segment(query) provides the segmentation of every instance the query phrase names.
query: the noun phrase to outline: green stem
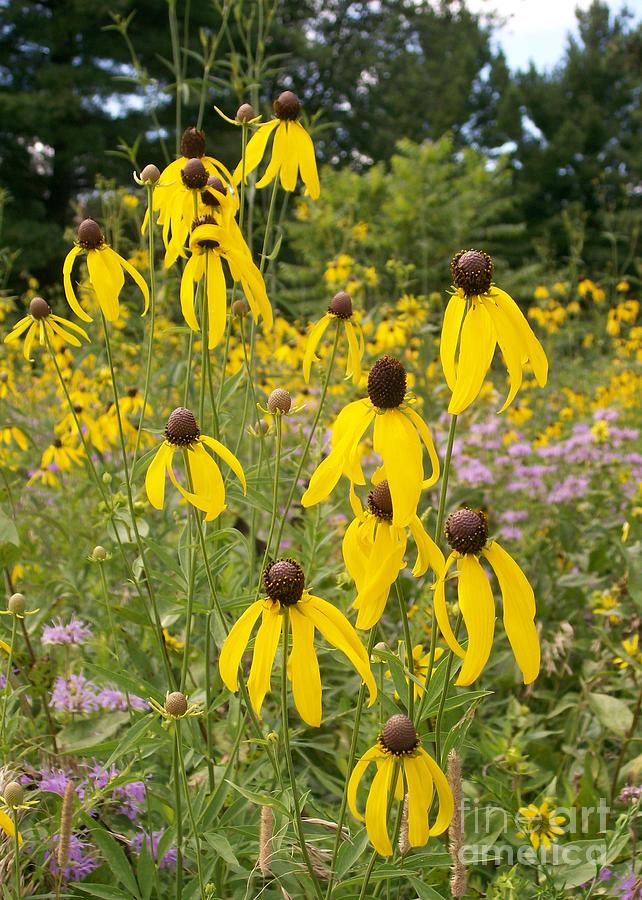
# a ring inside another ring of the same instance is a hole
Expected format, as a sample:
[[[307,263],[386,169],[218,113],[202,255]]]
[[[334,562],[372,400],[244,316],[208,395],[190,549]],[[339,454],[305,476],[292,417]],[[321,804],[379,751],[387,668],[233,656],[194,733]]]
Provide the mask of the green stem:
[[[175,95],[176,99],[175,124],[176,133],[175,138],[175,148],[176,156],[180,155],[182,99],[182,70],[180,58],[180,43],[178,29],[178,23],[176,15],[176,0],[169,0],[168,6],[170,31],[173,62],[173,68],[175,76]]]
[[[199,884],[201,896],[201,900],[205,900],[206,895],[205,890],[205,886],[202,869],[201,850],[200,840],[196,821],[191,800],[189,786],[185,769],[182,744],[181,725],[180,720],[177,720],[175,737],[186,803],[194,838],[196,848],[197,866]]]
[[[450,423],[442,479],[434,537],[435,543],[439,544],[443,527],[452,455],[457,423],[457,415],[452,415]],[[434,607],[434,597],[433,595],[431,625],[431,637],[428,666],[425,679],[424,690],[418,710],[416,725],[421,722],[428,697],[428,690],[432,676],[435,658],[438,631],[436,621]]]
[[[181,900],[182,896],[183,868],[183,836],[180,781],[179,771],[178,739],[175,733],[174,739],[173,754],[174,788],[175,811],[176,823],[176,843],[177,849],[176,872],[176,900]]]
[[[290,509],[300,476],[306,461],[308,453],[322,413],[328,389],[338,345],[340,334],[340,323],[337,319],[337,327],[330,358],[323,385],[318,407],[306,442],[300,455],[298,468],[288,495],[276,539],[277,551],[280,544],[288,513]]]
[[[118,633],[116,630],[113,619],[109,592],[102,561],[98,561],[98,565],[102,588],[105,605],[107,609],[110,629],[110,634],[116,648],[112,650],[110,645],[110,650],[120,667],[120,661],[118,649]],[[128,691],[126,693],[128,698]]]
[[[267,262],[267,248],[271,234],[274,216],[274,211],[276,203],[276,198],[278,191],[278,186],[279,178],[275,177],[272,189],[264,235],[259,266],[259,270],[263,275]]]
[[[414,675],[414,668],[412,644],[410,633],[410,629],[407,611],[407,606],[397,578],[395,582],[395,587],[403,626],[406,664],[409,673]],[[411,677],[408,680],[408,696],[407,700],[408,716],[412,720],[414,716],[414,688],[415,684]]]
[[[331,861],[329,867],[328,885],[326,891],[325,900],[331,900],[337,855],[341,846],[343,825],[347,807],[348,783],[356,758],[359,735],[359,730],[366,691],[366,686],[363,682],[360,687],[356,706],[344,786],[340,809],[337,821],[337,827]],[[368,657],[370,658],[374,644],[377,629],[376,625],[371,628],[368,639],[367,650]]]
[[[13,812],[14,834],[14,862],[15,882],[16,896],[17,900],[20,900],[22,894],[21,890],[20,869],[20,845],[18,825],[18,818],[17,811],[14,807]]]
[[[2,716],[0,724],[0,745],[4,746],[5,727],[6,713],[9,700],[9,696],[11,689],[11,680],[12,666],[17,629],[17,615],[12,614],[12,631],[10,647],[5,674],[5,683]]]
[[[150,330],[146,363],[142,411],[140,416],[132,465],[132,470],[135,466],[140,447],[144,421],[146,413],[151,379],[151,371],[154,343],[156,300],[156,284],[154,258],[154,250],[153,185],[147,185],[148,207],[148,260],[150,284]]]
[[[287,606],[283,610],[282,637],[282,666],[281,689],[281,711],[283,746],[294,809],[294,822],[304,862],[311,879],[315,895],[319,900],[323,900],[323,896],[311,862],[305,838],[301,817],[300,802],[293,765],[289,737],[287,690],[287,663],[289,652],[289,612]]]

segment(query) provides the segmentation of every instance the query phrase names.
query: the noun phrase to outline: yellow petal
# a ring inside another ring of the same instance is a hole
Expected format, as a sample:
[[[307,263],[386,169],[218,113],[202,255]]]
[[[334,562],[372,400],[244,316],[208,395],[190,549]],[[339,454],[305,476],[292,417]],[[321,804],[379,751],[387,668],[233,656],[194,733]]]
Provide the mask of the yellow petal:
[[[269,122],[260,125],[257,130],[247,143],[245,151],[245,162],[244,167],[242,161],[238,164],[232,176],[235,183],[239,184],[244,170],[246,178],[260,163],[263,158],[269,137],[272,132],[279,124],[279,119],[274,119]]]
[[[422,447],[417,432],[407,417],[399,409],[388,409],[383,414],[376,414],[374,432],[374,449],[382,458],[391,494],[393,507],[393,524],[403,527],[407,525],[416,513],[423,482]]]
[[[371,669],[368,655],[355,630],[342,613],[331,604],[321,598],[308,594],[308,601],[299,605],[299,611],[310,619],[318,630],[329,643],[345,654],[368,687],[370,706],[375,702],[377,694],[377,687]]]
[[[263,609],[262,616],[262,621],[257,634],[250,673],[247,684],[248,690],[254,710],[260,716],[265,695],[270,690],[271,682],[271,673],[280,636],[283,618],[276,609]]]
[[[345,332],[347,337],[349,350],[348,355],[348,362],[346,375],[351,376],[354,384],[358,385],[361,379],[362,370],[361,361],[363,352],[358,343],[353,324],[348,319],[344,323]]]
[[[14,838],[16,833],[14,823],[12,820],[4,811],[0,810],[0,827],[9,838]],[[23,840],[22,835],[18,833],[19,846],[23,846]]]
[[[208,346],[210,350],[217,346],[224,336],[226,328],[227,302],[227,291],[225,277],[219,256],[211,250],[205,253],[207,272],[207,296],[209,327],[209,335]]]
[[[4,343],[11,343],[16,341],[21,334],[26,331],[29,326],[34,323],[32,317],[28,315],[24,317],[15,324],[12,330],[4,339]]]
[[[456,553],[451,553],[445,563],[443,573],[439,579],[435,588],[434,601],[435,614],[440,631],[446,642],[452,651],[461,658],[465,658],[465,652],[459,643],[451,627],[448,614],[445,598],[445,580],[449,569],[456,558]]]
[[[75,258],[82,252],[82,248],[76,244],[69,252],[64,260],[63,269],[63,280],[65,295],[68,302],[74,313],[82,320],[89,322],[93,321],[91,317],[83,310],[78,301],[74,292],[71,279],[71,273]]]
[[[446,777],[439,766],[422,747],[418,749],[419,756],[425,764],[433,780],[437,793],[439,804],[439,810],[434,823],[428,831],[431,836],[442,834],[448,827],[452,819],[454,811],[454,801],[452,793]]]
[[[248,607],[230,630],[221,648],[219,659],[219,671],[223,682],[230,691],[238,691],[238,673],[241,660],[250,638],[251,633],[264,607],[264,601],[257,600]]]
[[[388,801],[392,776],[395,766],[392,756],[383,759],[373,780],[368,796],[365,813],[365,819],[368,836],[376,851],[381,855],[385,857],[392,855],[392,848],[387,828],[388,812]]]
[[[275,133],[270,162],[264,174],[260,180],[256,182],[256,187],[260,189],[269,185],[279,172],[284,161],[287,150],[286,142],[287,134],[287,126],[285,122],[279,121]]]
[[[186,323],[194,332],[200,331],[198,322],[196,318],[194,302],[194,282],[197,277],[197,256],[192,255],[186,264],[182,275],[180,287],[180,296],[181,310]]]
[[[493,568],[497,577],[503,600],[504,626],[518,665],[521,670],[525,684],[531,683],[538,676],[540,667],[540,650],[539,639],[534,622],[535,612],[535,600],[533,590],[522,570],[507,552],[494,541],[482,552]]]
[[[445,562],[443,554],[441,550],[426,532],[420,519],[415,515],[409,523],[409,527],[416,544],[418,552],[417,559],[414,567],[411,573],[416,577],[421,577],[430,567],[438,578],[441,577],[445,567]]]
[[[292,650],[289,658],[294,702],[301,717],[311,727],[319,727],[321,723],[322,709],[322,691],[319,667],[314,645],[314,626],[311,620],[303,616],[294,605],[290,609],[289,616],[292,632]]]
[[[37,331],[38,323],[34,321],[32,325],[27,332],[24,340],[23,351],[24,358],[29,362],[31,358],[31,352]]]
[[[297,123],[293,122],[286,122],[284,131],[285,137],[283,153],[283,158],[280,173],[281,184],[284,190],[291,192],[295,190],[299,165],[298,157],[299,147],[297,140]]]
[[[422,418],[412,407],[408,406],[403,411],[406,416],[411,420],[418,432],[428,452],[432,470],[431,476],[423,481],[422,488],[425,489],[430,487],[438,480],[440,473],[440,465],[430,430]]]
[[[346,569],[357,585],[357,590],[359,590],[368,569],[369,557],[364,554],[361,544],[358,539],[358,534],[361,524],[360,519],[354,519],[346,529],[342,543],[342,553]]]
[[[440,344],[440,357],[445,379],[450,390],[454,392],[456,381],[456,353],[460,332],[462,320],[466,310],[466,300],[457,292],[449,300],[444,316]]]
[[[313,327],[308,336],[303,359],[303,374],[305,382],[309,382],[312,363],[315,358],[316,349],[325,331],[333,318],[330,314],[325,314]]]
[[[210,457],[200,440],[185,454],[190,470],[194,494],[203,500],[203,506],[198,508],[204,509],[207,505],[207,521],[214,520],[225,508],[225,488],[221,472],[215,460]]]
[[[48,320],[40,323],[41,327],[48,329],[48,334],[55,334],[62,338],[66,342],[76,347],[80,347],[82,342],[74,335],[67,331],[60,325],[54,321],[52,316]]]
[[[355,605],[359,610],[357,628],[368,629],[378,622],[383,613],[390,589],[404,565],[403,559],[406,547],[406,540],[404,531],[381,521],[377,527],[368,573],[365,581],[355,601]]]
[[[458,572],[458,597],[460,610],[468,633],[468,646],[462,667],[455,683],[459,685],[469,685],[477,678],[485,666],[491,652],[495,622],[495,611],[493,595],[489,581],[477,557],[470,554],[459,558],[457,562]]]
[[[315,155],[314,145],[312,139],[303,126],[299,123],[291,123],[296,126],[295,131],[296,139],[298,146],[298,162],[302,180],[306,187],[309,195],[312,199],[318,199],[320,192],[320,187]]]
[[[90,250],[87,254],[87,263],[90,280],[100,307],[107,321],[112,322],[117,321],[119,314],[119,294],[124,282],[122,270],[118,267],[119,277],[105,254],[105,250]]]
[[[164,441],[159,448],[147,470],[145,481],[145,485],[147,496],[151,505],[158,509],[162,509],[164,505],[165,485],[165,479],[168,463],[169,465],[176,449]]]
[[[512,323],[516,331],[520,334],[527,349],[528,355],[537,381],[540,386],[546,385],[548,374],[548,361],[545,353],[526,318],[510,295],[498,288],[494,287],[490,290],[490,295],[497,305],[505,311]]]
[[[521,337],[515,330],[510,320],[506,314],[500,307],[489,301],[485,305],[495,327],[497,338],[509,374],[509,392],[505,401],[499,412],[503,412],[512,402],[522,384],[523,371],[522,366],[523,344]]]
[[[376,759],[380,758],[381,754],[376,746],[369,749],[356,764],[350,776],[348,785],[347,798],[348,805],[351,812],[354,817],[361,822],[365,821],[364,815],[358,810],[357,795],[358,787],[369,764]]]
[[[421,757],[408,757],[404,759],[403,765],[408,787],[408,841],[412,847],[421,847],[427,843],[429,836],[428,810],[432,797],[432,778],[426,766]]]
[[[478,396],[492,359],[496,342],[496,337],[492,321],[484,305],[476,301],[466,315],[461,331],[461,339],[456,382],[448,409],[449,414],[458,414],[464,411]]]
[[[144,300],[144,306],[143,315],[146,314],[149,308],[150,298],[148,286],[141,274],[125,259],[114,251],[112,248],[106,247],[104,251],[112,256],[117,262],[132,278],[142,293]]]
[[[226,464],[231,468],[241,483],[245,495],[247,487],[245,475],[241,464],[234,454],[230,451],[221,443],[212,437],[205,435],[201,435],[200,441],[205,444],[221,457]]]

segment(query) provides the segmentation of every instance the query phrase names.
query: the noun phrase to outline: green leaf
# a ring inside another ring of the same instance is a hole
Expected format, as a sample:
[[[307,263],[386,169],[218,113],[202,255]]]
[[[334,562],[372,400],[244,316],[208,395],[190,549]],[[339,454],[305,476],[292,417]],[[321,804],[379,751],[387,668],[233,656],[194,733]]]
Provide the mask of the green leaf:
[[[408,874],[408,880],[412,885],[417,893],[418,900],[444,900],[443,895],[439,893],[433,888],[427,885],[418,877]]]
[[[155,864],[151,856],[147,840],[143,839],[137,867],[137,878],[143,900],[149,900],[154,883],[154,868]]]
[[[258,806],[268,806],[278,811],[289,819],[290,815],[289,809],[278,800],[269,795],[251,791],[236,784],[228,779],[229,784],[244,797],[253,803]]]
[[[15,524],[12,519],[0,509],[0,566],[4,567],[10,565],[18,558],[20,550],[20,538]]]
[[[102,898],[102,900],[125,900],[130,900],[130,895],[123,892],[112,886],[102,884],[92,883],[90,884],[74,884],[74,889],[79,890],[92,896]]]
[[[620,737],[625,737],[632,727],[633,719],[633,714],[625,702],[617,698],[605,694],[593,693],[588,696],[588,706],[598,719],[601,725],[607,730]]]
[[[356,833],[351,841],[344,841],[341,845],[338,852],[336,862],[336,873],[340,878],[351,869],[353,865],[363,854],[368,844],[368,837],[365,827]]]
[[[205,833],[203,836],[209,845],[213,847],[218,854],[225,862],[234,867],[238,868],[239,863],[229,842],[223,834],[215,832]]]
[[[105,768],[109,768],[113,763],[123,755],[141,743],[143,737],[150,726],[154,723],[157,717],[151,713],[146,715],[129,729],[122,739],[105,764]]]
[[[111,871],[118,881],[126,888],[130,895],[141,900],[136,880],[123,849],[107,831],[92,823],[91,832],[92,838],[98,846]]]
[[[61,730],[58,735],[58,741],[63,752],[72,752],[80,753],[90,751],[96,752],[98,747],[114,735],[128,719],[127,713],[119,711],[110,713],[103,713],[90,719],[80,720],[69,725]]]

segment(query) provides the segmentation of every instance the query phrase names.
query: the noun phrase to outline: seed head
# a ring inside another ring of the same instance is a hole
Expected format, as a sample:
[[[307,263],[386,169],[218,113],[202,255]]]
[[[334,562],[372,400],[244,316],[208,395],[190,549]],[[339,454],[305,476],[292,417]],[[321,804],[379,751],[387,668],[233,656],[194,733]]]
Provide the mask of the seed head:
[[[302,106],[300,101],[296,94],[288,90],[280,94],[273,104],[274,112],[279,119],[286,121],[292,121],[297,119],[301,111]]]
[[[384,479],[371,491],[368,497],[368,506],[371,512],[378,518],[387,521],[391,521],[393,516],[393,507],[391,494],[388,481]]]
[[[104,241],[104,237],[99,225],[93,219],[87,218],[79,225],[77,232],[77,241],[82,248],[88,251],[97,249]]]
[[[191,189],[200,190],[206,186],[209,177],[207,171],[199,158],[190,158],[181,171],[181,178],[186,188]]]
[[[23,615],[26,608],[26,599],[24,595],[20,593],[15,593],[10,596],[7,605],[8,611],[16,615]]]
[[[368,381],[368,394],[374,406],[380,409],[391,409],[399,407],[404,399],[406,391],[406,371],[399,360],[386,355],[375,362],[369,374]]]
[[[257,116],[254,109],[249,103],[243,103],[238,109],[235,117],[237,122],[246,123]]]
[[[97,545],[93,550],[91,556],[96,560],[102,561],[106,560],[108,555],[107,551],[103,546]]]
[[[481,510],[475,511],[468,508],[462,508],[450,514],[446,521],[444,532],[447,540],[452,549],[463,554],[475,554],[481,552],[488,539],[488,528],[487,517]]]
[[[406,715],[400,714],[394,714],[387,722],[379,739],[382,745],[394,755],[401,755],[409,753],[416,749],[419,744],[419,740],[413,723]]]
[[[291,410],[292,400],[290,393],[285,389],[281,388],[277,388],[271,392],[267,402],[267,406],[271,414],[281,413],[286,414]]]
[[[42,297],[35,297],[30,301],[29,308],[29,313],[34,319],[39,320],[47,318],[51,314],[51,309],[48,303]]]
[[[301,600],[305,581],[305,575],[301,567],[294,560],[287,558],[277,560],[269,565],[264,573],[264,585],[269,598],[278,602],[283,606],[294,605]]]
[[[12,781],[7,784],[4,790],[4,798],[8,806],[14,808],[21,806],[24,801],[24,789],[18,782]]]
[[[231,308],[232,314],[238,318],[242,318],[248,314],[250,310],[249,304],[245,298],[241,298],[234,301]]]
[[[180,148],[180,155],[188,159],[197,158],[201,158],[205,152],[205,136],[203,132],[194,127],[189,127],[184,132],[181,139]]]
[[[455,286],[462,289],[466,297],[474,296],[485,293],[490,289],[493,271],[493,260],[485,251],[472,250],[460,251],[451,260],[451,271]]]
[[[187,698],[182,692],[176,691],[168,694],[165,703],[165,709],[169,716],[180,717],[184,715],[188,708]]]
[[[348,319],[352,316],[353,310],[351,295],[344,291],[339,291],[333,298],[329,307],[329,312],[341,319]]]
[[[180,407],[174,410],[169,416],[165,430],[165,438],[172,444],[176,446],[188,446],[195,442],[200,436],[200,432],[194,415],[188,408]]]
[[[160,178],[160,172],[157,166],[153,164],[147,164],[140,173],[140,179],[147,184],[156,184]]]

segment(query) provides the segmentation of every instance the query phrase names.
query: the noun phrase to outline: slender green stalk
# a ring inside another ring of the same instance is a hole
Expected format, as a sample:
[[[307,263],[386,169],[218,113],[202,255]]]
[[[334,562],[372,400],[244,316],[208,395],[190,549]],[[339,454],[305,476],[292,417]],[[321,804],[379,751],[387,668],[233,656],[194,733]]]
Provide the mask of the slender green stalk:
[[[0,745],[4,746],[5,729],[6,713],[9,700],[9,695],[11,691],[11,678],[13,658],[17,631],[17,615],[12,614],[12,630],[10,647],[5,672],[5,682],[3,704],[2,715],[0,723]]]
[[[178,750],[178,739],[175,732],[173,746],[174,799],[176,828],[176,845],[177,849],[176,872],[175,887],[176,885],[176,900],[181,900],[182,896],[183,868],[183,833],[182,816],[181,793],[181,785],[179,773],[179,768],[180,764]]]
[[[20,900],[22,895],[20,873],[20,843],[18,825],[18,819],[17,810],[13,807],[14,839],[14,868],[15,878],[16,900]]]
[[[196,848],[196,856],[198,877],[201,896],[201,900],[205,900],[206,895],[202,867],[200,838],[191,800],[190,791],[185,768],[182,744],[181,721],[177,719],[175,737],[177,750],[186,804],[191,825]]]
[[[283,610],[282,637],[282,667],[281,690],[281,709],[283,748],[288,773],[289,783],[292,795],[294,812],[294,822],[304,862],[311,879],[314,893],[318,900],[323,900],[323,895],[320,888],[317,877],[311,862],[305,838],[301,816],[300,801],[292,759],[289,737],[287,690],[287,663],[289,652],[289,612],[287,606]]]
[[[318,407],[307,439],[299,458],[299,464],[288,495],[276,539],[277,551],[280,544],[285,524],[304,465],[323,410],[335,359],[340,335],[340,323],[337,319],[337,326],[330,358],[325,376]]]
[[[154,250],[155,246],[154,235],[153,202],[154,185],[147,185],[148,231],[148,260],[150,284],[150,324],[147,355],[146,361],[142,411],[140,416],[132,465],[132,470],[135,466],[140,447],[144,421],[147,409],[151,377],[151,372],[154,344],[156,303],[156,283],[154,259]]]
[[[120,661],[118,649],[118,633],[116,630],[113,619],[110,596],[106,579],[103,567],[103,561],[98,560],[98,566],[105,605],[107,609],[109,622],[110,632],[115,649],[109,649],[120,666]],[[127,691],[127,698],[130,698]]]
[[[358,694],[347,765],[346,776],[338,818],[334,845],[329,870],[328,884],[326,891],[325,900],[331,899],[334,880],[336,861],[342,839],[342,832],[347,806],[348,783],[356,758],[359,735],[359,730],[366,690],[366,684],[362,683]],[[369,659],[374,645],[377,628],[376,624],[371,628],[368,639],[367,650]]]
[[[406,661],[406,666],[410,674],[414,674],[413,651],[406,603],[401,590],[398,578],[395,582],[395,586],[403,628]],[[414,689],[415,683],[410,677],[408,683],[408,692],[407,705],[409,718],[413,720],[414,712]]]
[[[176,156],[179,156],[180,151],[182,110],[182,69],[180,55],[180,43],[178,23],[176,13],[176,0],[168,0],[168,8],[173,64],[173,69],[175,76],[175,101],[176,105],[175,116],[175,148]]]
[[[447,494],[452,455],[457,423],[457,415],[452,415],[450,423],[440,493],[434,536],[434,540],[438,544],[440,540],[444,523]],[[423,693],[416,718],[417,726],[421,721],[428,696],[428,688],[430,684],[435,658],[437,639],[437,629],[434,608],[434,598],[433,596],[431,627],[431,638],[428,665]]]
[[[279,178],[275,177],[273,184],[268,211],[261,254],[259,264],[259,270],[263,275],[268,259],[267,248],[271,234],[274,216],[274,212],[278,190]]]

